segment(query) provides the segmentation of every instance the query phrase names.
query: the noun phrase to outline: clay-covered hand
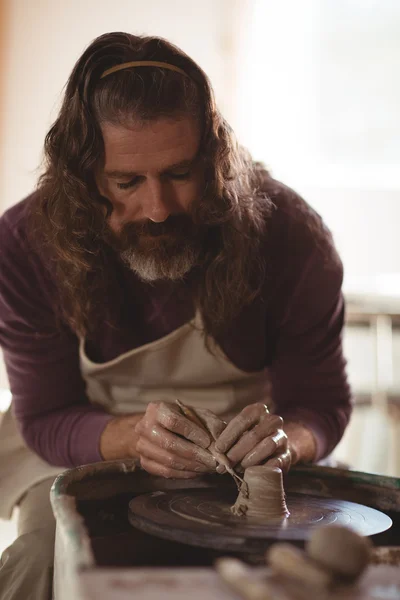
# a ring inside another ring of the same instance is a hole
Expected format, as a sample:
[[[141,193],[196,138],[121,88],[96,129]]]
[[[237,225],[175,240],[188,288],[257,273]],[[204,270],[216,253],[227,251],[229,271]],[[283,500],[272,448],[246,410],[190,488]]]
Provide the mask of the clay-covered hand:
[[[269,414],[267,407],[262,403],[256,403],[247,406],[229,422],[215,443],[215,448],[226,455],[233,466],[239,466],[243,469],[252,466],[263,464],[280,467],[285,473],[290,468],[291,460],[291,455],[288,443],[288,439],[283,429],[283,419],[277,415]],[[224,472],[218,466],[217,472]]]
[[[178,406],[173,404],[161,402],[159,403],[150,403],[144,415],[135,427],[135,431],[138,437],[136,444],[136,449],[142,467],[149,473],[167,478],[178,478],[185,479],[195,477],[205,472],[215,471],[216,464],[215,460],[207,449],[211,443],[211,437],[205,430],[182,414]],[[203,418],[204,411],[198,409],[196,411],[202,420],[208,422],[219,435],[225,424],[212,413]]]

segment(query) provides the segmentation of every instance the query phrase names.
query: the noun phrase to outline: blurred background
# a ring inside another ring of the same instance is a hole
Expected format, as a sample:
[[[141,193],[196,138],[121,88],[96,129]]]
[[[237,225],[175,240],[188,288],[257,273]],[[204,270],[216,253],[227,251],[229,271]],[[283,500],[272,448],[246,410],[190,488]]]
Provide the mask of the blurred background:
[[[63,88],[77,58],[94,37],[111,30],[164,36],[190,54],[209,75],[221,110],[234,129],[240,142],[249,148],[255,159],[264,161],[274,176],[297,190],[321,214],[332,231],[345,267],[344,289],[347,300],[345,348],[355,399],[355,415],[334,457],[357,469],[400,477],[400,75],[400,4],[399,0],[189,0],[68,0],[0,0],[0,214],[33,190],[39,172],[44,136],[57,113]],[[10,401],[7,378],[0,359],[0,410],[5,410]],[[12,522],[0,526],[0,551],[15,533]]]

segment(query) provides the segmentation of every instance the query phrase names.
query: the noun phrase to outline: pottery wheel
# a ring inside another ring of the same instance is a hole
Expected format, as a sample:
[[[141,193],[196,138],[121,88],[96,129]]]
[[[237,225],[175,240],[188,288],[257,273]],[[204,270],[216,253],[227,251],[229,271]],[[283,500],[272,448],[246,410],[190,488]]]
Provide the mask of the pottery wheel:
[[[286,497],[290,517],[282,520],[266,523],[260,520],[234,516],[229,510],[236,498],[236,494],[230,490],[213,488],[204,490],[187,490],[164,492],[155,492],[135,497],[129,504],[129,521],[134,527],[153,535],[178,542],[220,550],[254,552],[262,551],[274,540],[287,540],[298,541],[307,539],[312,528],[325,524],[338,524],[350,527],[363,536],[371,536],[391,528],[392,522],[388,516],[377,510],[351,502],[310,496],[303,494],[288,493]]]

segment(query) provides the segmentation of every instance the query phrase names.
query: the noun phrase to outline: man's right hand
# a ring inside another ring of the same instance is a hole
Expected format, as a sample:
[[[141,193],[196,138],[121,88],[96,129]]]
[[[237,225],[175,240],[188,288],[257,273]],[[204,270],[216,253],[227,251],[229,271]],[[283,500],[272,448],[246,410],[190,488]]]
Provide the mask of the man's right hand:
[[[113,460],[127,458],[139,458],[142,466],[145,470],[152,474],[169,478],[190,478],[195,477],[202,473],[215,471],[216,463],[210,452],[206,450],[211,442],[210,436],[201,428],[182,414],[177,405],[162,402],[148,404],[145,414],[116,417],[108,423],[101,437],[100,445],[101,454],[104,460]],[[214,437],[218,437],[227,424],[207,409],[195,409],[198,415],[212,433]]]
[[[168,478],[177,478],[184,479],[196,477],[201,473],[215,471],[216,463],[210,452],[206,450],[211,444],[211,438],[203,429],[183,415],[178,407],[173,404],[161,402],[149,404],[145,413],[135,427],[135,431],[138,436],[136,444],[136,450],[139,456],[142,467],[151,474]],[[198,410],[199,416],[205,411]],[[215,420],[222,422],[215,415]]]

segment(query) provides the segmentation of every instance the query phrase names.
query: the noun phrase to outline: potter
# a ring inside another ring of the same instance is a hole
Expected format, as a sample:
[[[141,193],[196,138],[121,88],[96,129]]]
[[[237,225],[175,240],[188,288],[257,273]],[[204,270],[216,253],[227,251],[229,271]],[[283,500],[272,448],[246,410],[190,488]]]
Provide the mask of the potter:
[[[50,597],[54,522],[48,501],[49,488],[56,474],[67,468],[99,461],[136,458],[149,474],[186,480],[217,469],[217,462],[207,450],[213,439],[179,411],[174,399],[206,412],[215,432],[215,450],[225,455],[238,473],[261,464],[287,471],[292,463],[314,462],[328,455],[338,443],[350,418],[351,404],[341,343],[343,323],[342,266],[330,234],[318,214],[295,192],[277,180],[240,145],[217,107],[208,77],[189,56],[163,39],[111,32],[94,40],[81,55],[69,76],[61,109],[45,140],[45,167],[33,194],[8,210],[0,219],[0,338],[12,394],[12,405],[0,426],[0,517],[9,517],[14,506],[19,505],[23,534],[5,553],[0,567],[0,599],[5,591],[7,599]],[[36,552],[39,541],[46,551]]]

